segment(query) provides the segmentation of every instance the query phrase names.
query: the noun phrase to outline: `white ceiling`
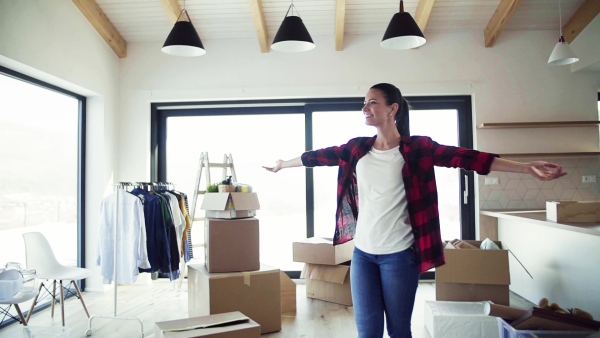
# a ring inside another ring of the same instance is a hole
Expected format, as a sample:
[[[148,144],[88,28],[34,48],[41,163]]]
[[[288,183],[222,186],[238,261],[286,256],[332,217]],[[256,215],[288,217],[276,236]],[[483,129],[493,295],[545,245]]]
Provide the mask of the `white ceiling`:
[[[187,10],[194,25],[202,39],[257,38],[249,0],[184,0],[178,0],[179,6]],[[160,0],[96,0],[101,9],[127,42],[164,41],[173,26]],[[473,30],[483,32],[501,0],[436,0],[424,33]],[[345,35],[370,34],[383,34],[391,18],[398,10],[399,0],[346,0]],[[536,30],[556,30],[558,39],[559,21],[559,0],[522,0],[505,29],[513,31]],[[312,36],[334,36],[335,12],[336,0],[294,0],[294,4],[309,31]],[[291,0],[262,0],[262,6],[268,34],[268,40],[272,40],[291,3]],[[561,0],[563,26],[585,0]],[[404,0],[405,10],[414,16],[419,0]]]

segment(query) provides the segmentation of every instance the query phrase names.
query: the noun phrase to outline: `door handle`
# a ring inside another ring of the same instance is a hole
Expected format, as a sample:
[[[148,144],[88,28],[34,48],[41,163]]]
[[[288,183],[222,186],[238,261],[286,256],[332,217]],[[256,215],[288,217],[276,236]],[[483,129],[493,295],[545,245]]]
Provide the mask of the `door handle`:
[[[464,183],[463,200],[463,204],[467,205],[468,203],[468,176],[466,175],[464,175]]]

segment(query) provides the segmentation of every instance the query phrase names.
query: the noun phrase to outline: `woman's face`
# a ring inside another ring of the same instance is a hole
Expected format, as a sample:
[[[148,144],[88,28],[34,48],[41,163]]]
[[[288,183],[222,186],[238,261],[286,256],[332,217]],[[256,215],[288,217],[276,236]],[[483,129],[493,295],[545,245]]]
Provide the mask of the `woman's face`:
[[[389,107],[386,103],[385,98],[380,90],[376,89],[370,89],[365,97],[364,106],[362,110],[365,117],[365,124],[375,126],[381,126],[390,123],[394,126],[394,116],[397,109],[397,104],[393,104]]]

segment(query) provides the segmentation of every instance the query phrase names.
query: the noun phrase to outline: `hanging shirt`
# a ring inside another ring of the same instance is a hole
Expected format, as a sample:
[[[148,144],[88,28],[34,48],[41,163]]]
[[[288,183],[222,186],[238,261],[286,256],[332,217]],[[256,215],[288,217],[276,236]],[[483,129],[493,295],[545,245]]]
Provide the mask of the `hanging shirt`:
[[[131,284],[137,279],[139,268],[150,268],[146,244],[147,239],[143,206],[141,199],[121,189],[117,189],[116,192],[104,198],[101,205],[101,220],[99,228],[97,258],[96,263],[100,268],[104,284],[110,284],[114,280],[115,254],[114,247],[116,226],[117,253],[116,257],[117,271],[117,282],[121,284]]]
[[[170,192],[166,191],[164,193],[168,198],[171,209],[172,214],[173,222],[175,229],[177,241],[178,252],[181,258],[183,244],[181,240],[182,238],[183,231],[185,227],[185,222],[184,217],[181,211],[179,206],[179,202],[177,196]]]
[[[154,191],[153,194],[160,198],[162,207],[164,220],[166,225],[168,245],[170,260],[170,264],[169,269],[163,269],[159,270],[159,271],[168,275],[171,280],[176,280],[179,276],[179,261],[180,263],[178,248],[178,240],[175,229],[171,208],[169,203],[168,198],[163,192]]]
[[[140,272],[170,271],[170,259],[169,244],[165,222],[163,215],[162,207],[160,198],[142,189],[136,188],[131,193],[144,199],[144,213],[147,238],[147,247],[148,257],[151,267],[148,269],[141,269]]]

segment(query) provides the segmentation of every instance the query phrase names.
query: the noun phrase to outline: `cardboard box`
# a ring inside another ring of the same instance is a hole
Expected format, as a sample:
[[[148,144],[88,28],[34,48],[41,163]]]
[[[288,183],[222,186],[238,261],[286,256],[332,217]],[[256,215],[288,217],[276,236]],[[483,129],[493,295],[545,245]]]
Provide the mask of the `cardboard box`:
[[[529,338],[533,337],[540,338],[579,338],[588,337],[597,332],[598,331],[584,331],[562,330],[518,330],[514,328],[504,320],[501,318],[496,318],[499,324],[499,338]]]
[[[328,238],[314,237],[298,241],[293,243],[293,261],[315,264],[330,265],[337,265],[351,260],[354,248],[354,242],[350,241],[336,246],[333,245],[333,240]]]
[[[290,278],[285,272],[281,271],[280,274],[281,299],[281,313],[296,313],[296,291],[297,285]]]
[[[256,210],[237,210],[231,209],[229,210],[205,210],[205,217],[208,218],[231,219],[252,217],[256,216]]]
[[[483,337],[488,338],[495,338],[499,337],[499,325],[496,317],[489,316],[489,304],[486,302],[451,302],[425,301],[424,325],[432,338],[479,338]]]
[[[252,271],[260,269],[259,230],[259,220],[255,218],[245,218],[241,219],[224,220],[222,219],[205,219],[205,263],[209,272],[227,272]]]
[[[190,317],[201,316],[235,311],[239,311],[255,321],[261,326],[261,334],[281,330],[281,311],[280,270],[263,264],[262,263],[259,271],[231,273],[209,273],[203,264],[189,264],[188,269],[188,312]]]
[[[196,317],[155,323],[154,338],[198,338],[202,337],[219,338],[256,338],[260,337],[260,325],[240,312],[232,312],[200,317]]]
[[[448,248],[444,249],[446,264],[436,268],[436,300],[443,301],[491,301],[496,304],[509,306],[509,293],[510,277],[508,252],[501,242],[495,242],[502,250],[455,249]],[[466,240],[464,241],[477,247],[481,246],[481,241],[472,241]]]
[[[228,219],[237,218],[252,217],[256,215],[255,211],[260,209],[258,198],[256,193],[226,192],[228,193],[205,193],[201,206],[201,210],[206,210],[205,215],[209,218],[223,218]]]
[[[348,306],[352,306],[352,301],[350,281],[350,266],[342,265],[328,265],[306,264],[300,277],[306,279],[306,293],[307,297],[326,301]]]
[[[546,201],[546,218],[551,221],[566,223],[594,223],[595,226],[597,222],[600,222],[600,201]]]

